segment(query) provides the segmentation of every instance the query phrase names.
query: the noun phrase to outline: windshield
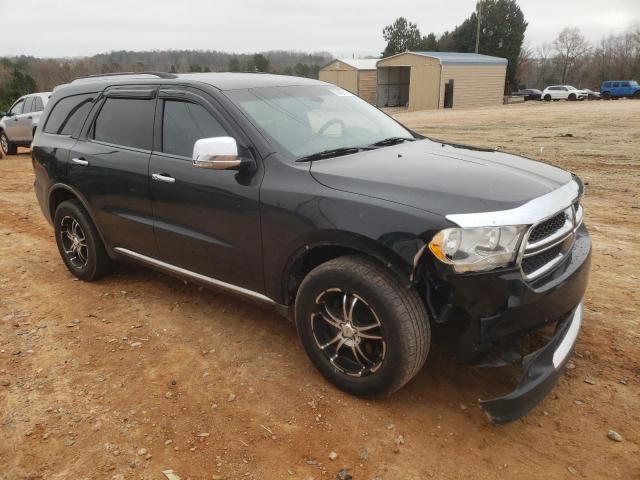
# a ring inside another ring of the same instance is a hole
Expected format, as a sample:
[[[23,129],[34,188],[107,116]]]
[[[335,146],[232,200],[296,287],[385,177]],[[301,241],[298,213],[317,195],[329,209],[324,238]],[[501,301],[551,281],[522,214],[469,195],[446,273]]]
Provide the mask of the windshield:
[[[351,93],[338,87],[320,85],[310,86],[265,87],[245,90],[232,90],[225,93],[249,118],[253,123],[280,146],[284,152],[297,159],[321,152],[356,147],[363,147],[391,138],[414,140],[410,132],[395,121],[368,103]]]

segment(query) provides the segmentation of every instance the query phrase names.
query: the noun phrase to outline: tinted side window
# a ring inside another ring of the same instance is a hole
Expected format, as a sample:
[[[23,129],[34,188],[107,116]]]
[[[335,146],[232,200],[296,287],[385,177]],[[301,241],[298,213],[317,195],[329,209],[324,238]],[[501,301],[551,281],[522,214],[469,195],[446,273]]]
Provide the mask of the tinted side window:
[[[619,87],[619,82],[613,82],[612,85],[614,88],[617,87]]]
[[[621,86],[624,87],[628,87],[630,86],[629,82],[621,82]]]
[[[9,113],[11,113],[15,115],[22,113],[24,104],[24,99],[16,103],[11,109]]]
[[[34,97],[34,101],[32,111],[36,112],[40,112],[44,110],[44,105],[42,99],[39,97]]]
[[[84,94],[67,97],[62,99],[57,102],[50,113],[43,131],[51,134],[70,135],[74,133],[79,125],[83,122],[91,107],[95,98],[95,94]]]
[[[188,102],[167,100],[164,104],[162,134],[162,151],[166,153],[183,156],[191,158],[194,144],[198,139],[228,135],[218,121],[202,106],[197,104]]]
[[[95,122],[93,139],[118,145],[150,150],[152,145],[153,121],[155,105],[155,99],[107,98],[102,107]]]

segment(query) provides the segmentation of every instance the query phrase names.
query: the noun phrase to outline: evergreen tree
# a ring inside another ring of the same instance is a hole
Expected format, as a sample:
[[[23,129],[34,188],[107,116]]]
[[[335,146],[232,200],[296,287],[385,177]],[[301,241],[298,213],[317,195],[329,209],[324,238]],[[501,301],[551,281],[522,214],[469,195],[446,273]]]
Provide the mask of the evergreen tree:
[[[383,37],[387,44],[384,51],[382,52],[382,56],[385,57],[408,51],[422,50],[422,43],[423,39],[416,24],[408,21],[403,17],[399,17],[394,23],[386,26],[383,30]]]
[[[261,72],[268,72],[269,70],[269,61],[263,54],[259,54],[257,53],[253,55],[253,63],[256,71]]]
[[[515,0],[482,0],[482,12],[480,22],[479,53],[508,59],[507,76],[507,89],[517,88],[516,74],[521,50],[527,25],[523,13]],[[441,38],[438,46],[442,50],[464,52],[475,52],[477,17],[475,11],[459,26],[450,35],[451,44],[442,41],[450,39]]]

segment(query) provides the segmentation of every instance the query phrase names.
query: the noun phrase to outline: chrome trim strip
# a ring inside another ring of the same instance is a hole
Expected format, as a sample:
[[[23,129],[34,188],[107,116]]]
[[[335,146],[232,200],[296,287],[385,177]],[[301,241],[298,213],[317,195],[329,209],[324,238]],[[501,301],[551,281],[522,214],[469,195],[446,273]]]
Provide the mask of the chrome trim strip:
[[[556,239],[551,243],[539,248],[538,250],[532,250],[529,248],[526,249],[524,254],[522,258],[529,258],[544,252],[562,243],[573,235],[574,232],[573,227],[571,229],[564,237]]]
[[[577,181],[573,179],[570,182],[559,188],[539,197],[533,199],[517,208],[500,211],[445,215],[447,219],[461,227],[509,226],[514,225],[526,225],[538,223],[543,218],[550,216],[571,205],[578,197],[580,193],[580,187]]]
[[[558,256],[541,267],[537,270],[534,271],[527,275],[524,275],[525,280],[533,280],[537,278],[546,273],[552,269],[563,259],[565,255],[563,253],[559,253]]]
[[[564,225],[558,230],[552,234],[539,240],[539,241],[531,243],[527,243],[526,248],[526,253],[533,251],[550,243],[554,242],[561,237],[565,238],[570,234],[574,227],[573,219],[567,218]],[[540,222],[539,224],[544,222]],[[534,225],[534,227],[538,225]]]
[[[578,305],[573,315],[568,331],[558,347],[554,352],[552,360],[555,368],[558,369],[569,354],[576,342],[582,322],[583,314],[583,302],[581,301]]]
[[[114,250],[119,253],[123,254],[140,261],[171,272],[184,276],[227,290],[257,299],[264,302],[272,304],[276,304],[276,302],[264,295],[257,292],[234,285],[170,264],[138,253],[121,247],[115,247]]]

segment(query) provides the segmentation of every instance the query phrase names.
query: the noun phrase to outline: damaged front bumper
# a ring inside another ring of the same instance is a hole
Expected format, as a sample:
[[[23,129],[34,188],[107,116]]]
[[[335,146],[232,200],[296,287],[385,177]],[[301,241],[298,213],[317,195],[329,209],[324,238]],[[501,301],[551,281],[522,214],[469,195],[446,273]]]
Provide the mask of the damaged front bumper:
[[[558,381],[564,367],[576,343],[582,322],[583,308],[581,301],[576,308],[560,323],[556,332],[550,342],[540,349],[526,356],[522,360],[523,373],[515,390],[505,396],[489,400],[481,400],[480,404],[494,424],[503,424],[520,418],[531,410],[551,391]]]

